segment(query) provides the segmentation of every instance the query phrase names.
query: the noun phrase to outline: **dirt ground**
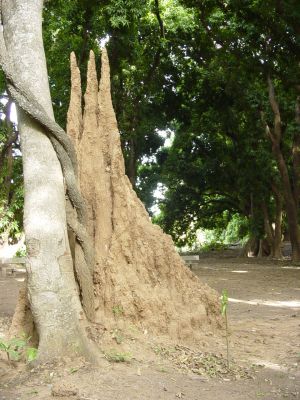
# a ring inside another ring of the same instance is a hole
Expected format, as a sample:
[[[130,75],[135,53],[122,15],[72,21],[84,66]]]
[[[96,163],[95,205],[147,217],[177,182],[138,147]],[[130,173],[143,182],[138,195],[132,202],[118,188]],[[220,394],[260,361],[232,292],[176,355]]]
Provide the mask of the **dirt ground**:
[[[0,400],[48,400],[53,399],[72,400],[89,400],[178,399],[195,400],[300,399],[300,268],[287,261],[278,262],[236,258],[204,258],[191,269],[205,282],[220,292],[224,289],[228,290],[230,300],[228,312],[230,335],[230,355],[231,373],[226,373],[226,348],[225,331],[222,337],[215,337],[208,332],[203,334],[203,341],[195,348],[191,349],[182,345],[160,344],[152,337],[147,338],[148,346],[141,346],[139,334],[123,337],[124,341],[130,342],[131,356],[122,355],[126,362],[120,362],[120,355],[105,353],[99,367],[94,367],[81,360],[74,362],[67,360],[59,365],[42,365],[38,367],[27,366],[21,362],[11,367],[3,357],[0,361]],[[14,309],[18,288],[21,284],[22,276],[0,278],[0,338],[4,336]]]

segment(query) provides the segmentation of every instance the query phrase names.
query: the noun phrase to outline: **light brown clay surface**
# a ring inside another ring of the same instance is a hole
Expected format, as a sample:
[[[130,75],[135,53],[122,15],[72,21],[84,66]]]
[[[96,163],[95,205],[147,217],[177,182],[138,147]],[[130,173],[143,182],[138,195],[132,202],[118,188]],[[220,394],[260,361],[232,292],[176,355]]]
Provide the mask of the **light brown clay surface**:
[[[153,225],[144,206],[137,196],[126,174],[119,132],[111,98],[110,83],[109,60],[105,49],[103,48],[101,62],[101,77],[98,81],[94,54],[91,52],[88,66],[86,91],[84,97],[84,112],[79,109],[81,95],[78,72],[74,57],[71,58],[71,66],[72,86],[67,128],[77,150],[80,188],[88,206],[87,214],[89,235],[95,251],[94,288],[96,308],[96,322],[103,325],[109,330],[114,329],[116,313],[120,324],[129,322],[141,329],[158,336],[195,343],[206,331],[217,331],[220,322],[219,302],[216,292],[199,280],[185,265],[177,253],[170,237],[164,233],[157,225]]]

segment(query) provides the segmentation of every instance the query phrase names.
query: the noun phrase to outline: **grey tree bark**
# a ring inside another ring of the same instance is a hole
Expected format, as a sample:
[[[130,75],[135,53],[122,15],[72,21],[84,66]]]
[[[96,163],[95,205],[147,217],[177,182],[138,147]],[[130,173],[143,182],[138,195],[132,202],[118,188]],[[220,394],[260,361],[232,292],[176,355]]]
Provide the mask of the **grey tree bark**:
[[[65,355],[88,354],[89,345],[82,328],[83,313],[74,276],[73,265],[68,239],[66,221],[64,180],[61,167],[51,143],[40,125],[20,109],[18,109],[18,116],[23,158],[25,194],[24,225],[28,255],[27,269],[28,273],[28,292],[31,309],[39,338],[39,359],[51,359]],[[2,13],[3,33],[7,51],[21,80],[26,84],[37,97],[50,118],[54,120],[49,88],[47,71],[42,39],[42,16],[43,0],[2,0]]]

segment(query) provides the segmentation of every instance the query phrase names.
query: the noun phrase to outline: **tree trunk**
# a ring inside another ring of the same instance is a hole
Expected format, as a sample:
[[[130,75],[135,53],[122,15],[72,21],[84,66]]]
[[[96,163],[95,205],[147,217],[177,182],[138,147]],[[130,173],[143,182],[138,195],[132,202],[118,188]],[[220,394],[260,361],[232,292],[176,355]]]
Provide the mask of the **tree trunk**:
[[[272,248],[271,258],[278,259],[282,259],[283,255],[282,254],[282,250],[281,243],[282,245],[281,237],[279,240],[278,236],[276,241],[275,239]]]
[[[276,207],[275,212],[275,225],[274,236],[273,253],[273,257],[279,259],[283,258],[282,257],[282,246],[281,248],[282,241],[282,228],[283,206],[283,201],[282,196],[280,192],[275,185],[272,185],[272,190],[274,195]]]
[[[292,245],[292,257],[293,261],[300,261],[300,233],[298,221],[298,209],[293,193],[288,172],[286,164],[282,153],[279,145],[273,144],[273,151],[281,177],[283,188],[283,193],[289,229],[291,243]]]
[[[281,236],[282,236],[281,232],[282,216],[282,201],[280,197],[279,199],[280,194],[278,193],[274,194],[276,206],[275,209],[275,220],[274,224],[275,226],[273,229],[273,225],[269,217],[269,213],[265,202],[262,202],[262,208],[264,220],[264,228],[266,236],[266,239],[270,249],[270,257],[278,259],[282,258],[281,245],[282,240]]]
[[[242,249],[240,256],[243,257],[255,257],[258,255],[259,251],[259,240],[255,237],[250,237],[245,244]]]
[[[262,258],[264,255],[264,241],[263,239],[259,239],[258,243],[259,243],[258,253],[257,254],[257,258]]]
[[[300,261],[300,231],[298,221],[298,189],[299,183],[295,181],[294,185],[297,192],[293,192],[292,186],[287,166],[281,149],[282,131],[282,124],[279,106],[275,94],[274,86],[270,77],[268,77],[269,99],[274,116],[274,128],[272,129],[266,123],[266,131],[272,143],[272,151],[278,167],[281,178],[283,189],[283,197],[284,197],[288,223],[292,248],[292,257],[293,261]],[[297,180],[298,172],[298,150],[294,150],[294,179]],[[296,146],[298,141],[294,141],[294,146]],[[297,118],[297,107],[296,109],[296,120]]]
[[[293,171],[294,177],[293,181],[294,185],[294,197],[296,202],[297,208],[299,208],[300,194],[300,138],[300,96],[298,96],[296,100],[295,113],[295,118],[297,125],[294,132],[293,139],[292,151],[293,167]]]
[[[52,145],[39,124],[18,108],[18,117],[23,159],[25,195],[24,216],[24,225],[28,255],[27,264],[29,301],[39,339],[39,360],[50,360],[64,355],[87,354],[88,346],[80,324],[82,311],[74,276],[66,226],[65,193],[62,172],[60,165]],[[18,76],[35,95],[50,117],[54,119],[52,109],[45,58],[42,40],[42,18],[43,0],[2,0],[3,34],[10,60]]]

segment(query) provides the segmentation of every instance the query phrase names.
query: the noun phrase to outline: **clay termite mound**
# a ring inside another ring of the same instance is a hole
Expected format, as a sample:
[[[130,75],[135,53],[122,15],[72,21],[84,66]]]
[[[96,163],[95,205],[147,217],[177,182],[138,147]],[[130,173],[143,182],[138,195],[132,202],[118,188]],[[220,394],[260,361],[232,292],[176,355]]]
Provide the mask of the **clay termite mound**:
[[[95,250],[94,291],[96,298],[96,320],[108,326],[112,325],[117,315],[121,318],[156,335],[166,335],[174,339],[189,339],[196,338],[209,328],[217,326],[220,319],[220,311],[217,293],[197,278],[186,266],[176,251],[171,237],[167,235],[156,225],[152,224],[149,216],[142,203],[138,198],[125,172],[119,132],[111,98],[109,62],[105,48],[102,52],[101,78],[98,84],[94,55],[91,51],[88,67],[86,92],[84,98],[84,110],[82,111],[81,79],[74,54],[71,55],[71,72],[72,82],[71,97],[68,115],[68,133],[73,138],[78,158],[80,188],[88,206],[88,228]]]

